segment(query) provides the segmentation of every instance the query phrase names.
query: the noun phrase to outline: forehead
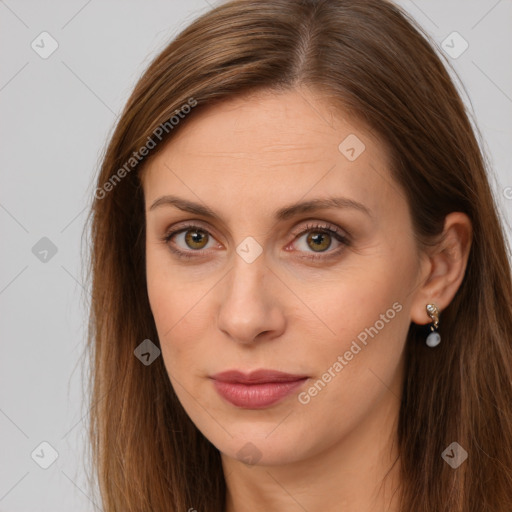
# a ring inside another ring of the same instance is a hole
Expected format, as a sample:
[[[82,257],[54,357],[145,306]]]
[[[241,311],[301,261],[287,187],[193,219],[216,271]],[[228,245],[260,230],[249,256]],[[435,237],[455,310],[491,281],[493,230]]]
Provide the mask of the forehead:
[[[143,184],[148,203],[162,193],[181,192],[191,200],[203,199],[210,204],[228,207],[230,203],[271,202],[277,207],[285,196],[287,201],[340,192],[374,209],[393,192],[388,167],[388,155],[385,147],[366,127],[333,107],[309,90],[303,89],[278,93],[269,91],[234,97],[208,107],[196,113],[148,165],[143,174]]]
[[[179,130],[169,145],[192,155],[210,155],[217,158],[251,157],[263,162],[285,160],[291,160],[299,155],[303,157],[322,155],[326,149],[337,154],[339,144],[350,135],[354,135],[363,140],[368,151],[386,153],[380,141],[371,134],[371,130],[353,117],[349,119],[346,113],[330,104],[318,94],[305,88],[283,92],[261,91],[225,99],[196,113],[192,112],[192,117],[183,129]]]

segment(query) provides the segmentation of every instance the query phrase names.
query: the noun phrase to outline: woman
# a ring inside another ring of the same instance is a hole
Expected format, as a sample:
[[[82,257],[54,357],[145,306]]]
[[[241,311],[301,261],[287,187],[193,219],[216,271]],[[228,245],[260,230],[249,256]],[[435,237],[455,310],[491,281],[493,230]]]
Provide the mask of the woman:
[[[157,57],[135,87],[108,146],[98,180],[91,216],[91,271],[93,292],[90,335],[93,376],[91,440],[104,511],[242,511],[305,510],[452,512],[512,511],[512,317],[511,276],[504,234],[486,176],[485,163],[462,102],[444,66],[419,28],[396,6],[383,0],[242,0],[225,3],[193,22]]]

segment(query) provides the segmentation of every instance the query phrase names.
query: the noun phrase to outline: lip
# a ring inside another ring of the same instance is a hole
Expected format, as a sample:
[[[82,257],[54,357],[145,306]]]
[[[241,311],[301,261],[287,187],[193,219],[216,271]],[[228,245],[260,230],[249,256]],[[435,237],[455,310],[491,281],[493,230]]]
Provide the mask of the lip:
[[[253,409],[260,409],[271,406],[282,400],[305,382],[309,376],[292,374],[271,370],[262,369],[247,373],[236,370],[231,370],[219,373],[212,376],[214,386],[219,395],[232,404],[240,408]]]
[[[250,384],[273,383],[284,382],[292,382],[309,377],[307,375],[286,373],[274,370],[261,369],[246,373],[238,370],[230,370],[218,373],[211,376],[214,380],[224,382]]]

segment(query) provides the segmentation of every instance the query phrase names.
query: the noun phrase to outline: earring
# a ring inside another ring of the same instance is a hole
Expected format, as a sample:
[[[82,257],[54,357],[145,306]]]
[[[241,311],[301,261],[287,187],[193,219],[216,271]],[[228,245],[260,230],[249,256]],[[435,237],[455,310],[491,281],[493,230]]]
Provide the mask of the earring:
[[[432,320],[431,331],[427,337],[426,342],[427,346],[434,347],[438,345],[441,341],[441,337],[437,330],[439,326],[439,310],[435,304],[428,304],[426,307],[427,313]]]

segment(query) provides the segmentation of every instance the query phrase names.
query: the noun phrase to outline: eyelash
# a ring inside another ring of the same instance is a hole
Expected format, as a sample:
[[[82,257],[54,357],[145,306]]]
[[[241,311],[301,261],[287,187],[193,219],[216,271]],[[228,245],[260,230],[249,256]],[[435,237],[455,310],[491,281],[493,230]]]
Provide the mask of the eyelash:
[[[295,235],[294,241],[303,235],[311,231],[330,235],[342,244],[339,248],[332,251],[323,252],[303,257],[312,260],[324,260],[335,257],[346,247],[350,246],[350,240],[339,228],[329,225],[328,226],[317,224],[308,224],[300,232]],[[167,245],[172,252],[176,254],[179,258],[192,260],[193,258],[202,257],[193,253],[205,252],[202,250],[195,250],[185,251],[177,249],[170,244],[171,240],[175,235],[192,230],[200,231],[206,233],[211,236],[209,231],[200,226],[193,224],[187,224],[178,229],[165,234],[160,240]]]

